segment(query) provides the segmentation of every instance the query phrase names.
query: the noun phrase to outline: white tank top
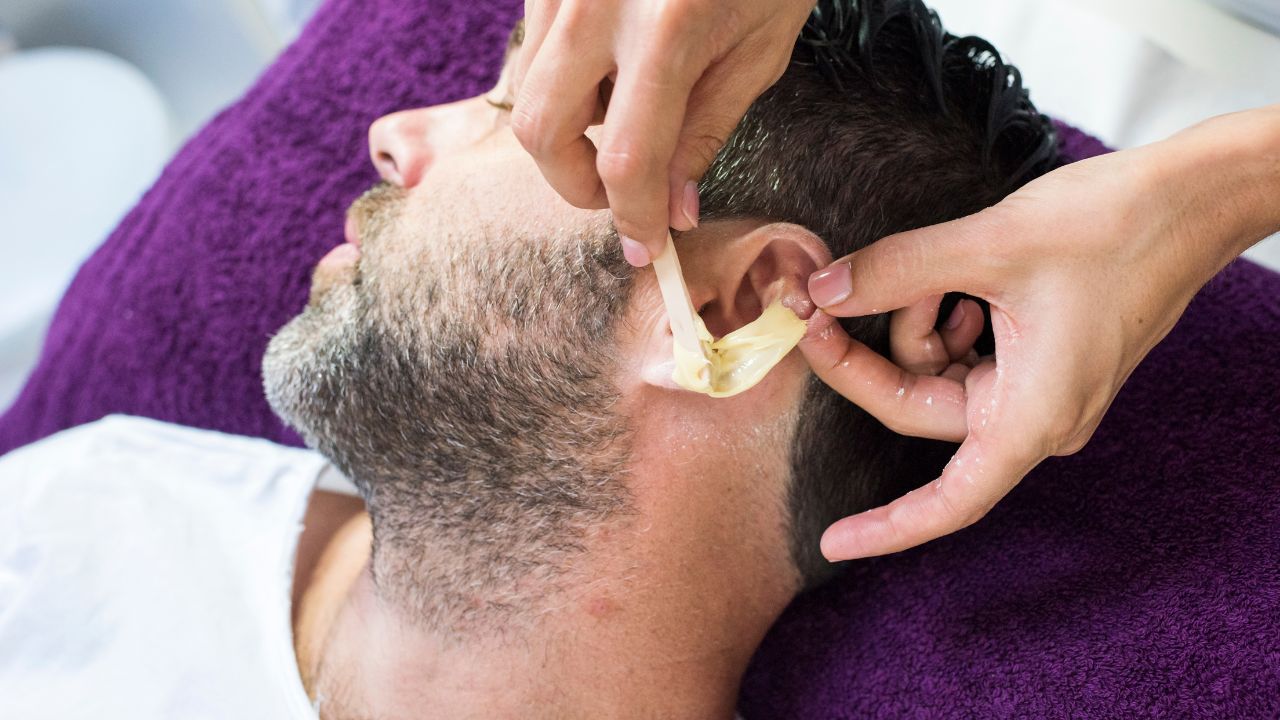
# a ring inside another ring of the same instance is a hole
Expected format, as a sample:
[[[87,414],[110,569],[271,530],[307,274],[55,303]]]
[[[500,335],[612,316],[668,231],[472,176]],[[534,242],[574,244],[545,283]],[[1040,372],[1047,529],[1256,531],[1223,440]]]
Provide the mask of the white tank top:
[[[313,486],[327,463],[321,455],[261,441],[118,415],[59,434],[0,458],[0,718],[19,720],[191,720],[317,720],[298,675],[292,641],[290,610],[292,567],[302,519]]]

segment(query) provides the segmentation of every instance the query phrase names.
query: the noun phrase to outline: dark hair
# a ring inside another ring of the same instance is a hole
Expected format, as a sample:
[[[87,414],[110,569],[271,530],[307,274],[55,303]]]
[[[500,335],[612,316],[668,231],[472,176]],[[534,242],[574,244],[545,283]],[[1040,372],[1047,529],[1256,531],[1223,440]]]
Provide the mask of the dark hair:
[[[707,220],[747,217],[802,224],[823,238],[837,258],[888,235],[961,217],[995,204],[1014,189],[1059,164],[1054,126],[1031,105],[1018,72],[984,39],[946,34],[937,16],[919,0],[823,0],[817,4],[794,47],[791,63],[781,79],[752,105],[701,182],[702,216]],[[908,458],[926,449],[923,441],[901,438],[813,377],[805,392],[791,448],[791,480],[788,492],[792,555],[807,588],[829,579],[834,569],[819,554],[819,536],[832,521],[884,502],[927,478],[912,477]],[[853,336],[880,352],[888,351],[887,316],[842,320]]]

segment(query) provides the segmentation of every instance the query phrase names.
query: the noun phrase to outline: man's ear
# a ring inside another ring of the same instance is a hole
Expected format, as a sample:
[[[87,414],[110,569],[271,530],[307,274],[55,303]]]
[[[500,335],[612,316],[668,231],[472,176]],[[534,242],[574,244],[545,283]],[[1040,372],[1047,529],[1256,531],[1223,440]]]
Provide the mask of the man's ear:
[[[808,296],[807,281],[812,273],[830,263],[832,259],[825,243],[808,229],[789,223],[771,223],[763,225],[745,222],[721,223],[696,237],[683,237],[677,246],[691,298],[710,332],[718,338],[755,320],[770,303],[780,300],[804,319],[810,316],[814,308]]]
[[[757,220],[705,223],[699,230],[682,234],[676,244],[691,299],[711,334],[719,338],[755,320],[767,306],[779,300],[804,320],[815,310],[807,291],[807,280],[813,272],[831,263],[832,257],[825,243],[810,230],[790,223],[770,223],[761,225]],[[653,384],[669,386],[672,354],[670,328],[664,321],[653,336],[647,339],[642,361],[644,365],[643,376]]]

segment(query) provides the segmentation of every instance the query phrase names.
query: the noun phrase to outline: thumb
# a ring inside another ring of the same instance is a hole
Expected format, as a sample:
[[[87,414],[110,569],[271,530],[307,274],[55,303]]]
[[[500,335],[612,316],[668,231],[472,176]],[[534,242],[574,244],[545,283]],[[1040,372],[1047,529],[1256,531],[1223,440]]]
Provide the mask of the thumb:
[[[997,239],[1000,230],[990,209],[956,220],[888,236],[838,260],[810,277],[808,287],[811,299],[828,314],[844,317],[882,313],[909,306],[929,296],[957,291],[988,298],[990,288],[999,287],[1000,249],[1004,244]]]
[[[698,198],[696,185],[753,102],[781,75],[786,63],[761,63],[759,56],[751,57],[739,50],[708,68],[692,89],[679,139],[669,167],[670,194],[669,203],[670,224],[675,230],[688,231],[698,223]]]

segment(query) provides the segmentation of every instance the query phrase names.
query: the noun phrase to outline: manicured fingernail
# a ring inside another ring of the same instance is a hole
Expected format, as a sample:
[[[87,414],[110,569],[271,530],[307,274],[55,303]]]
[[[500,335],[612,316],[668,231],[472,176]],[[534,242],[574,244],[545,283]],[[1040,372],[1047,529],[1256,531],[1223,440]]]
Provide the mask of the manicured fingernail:
[[[681,208],[683,214],[693,228],[697,227],[699,222],[700,206],[700,201],[696,181],[690,180],[686,184],[684,189]]]
[[[851,295],[852,287],[851,267],[846,263],[836,263],[811,275],[808,282],[808,289],[810,296],[814,303],[821,307],[826,307],[842,302]]]
[[[623,236],[621,240],[624,257],[628,263],[635,267],[644,267],[650,264],[651,260],[650,254],[644,245],[633,239]]]
[[[964,307],[965,303],[962,301],[956,305],[945,324],[946,329],[953,330],[960,326],[966,314]]]

